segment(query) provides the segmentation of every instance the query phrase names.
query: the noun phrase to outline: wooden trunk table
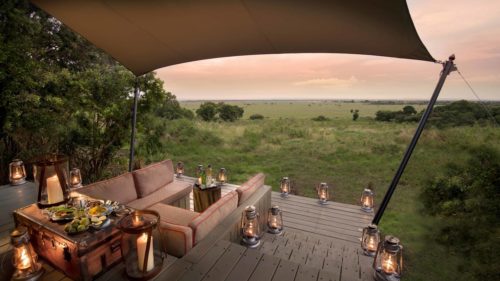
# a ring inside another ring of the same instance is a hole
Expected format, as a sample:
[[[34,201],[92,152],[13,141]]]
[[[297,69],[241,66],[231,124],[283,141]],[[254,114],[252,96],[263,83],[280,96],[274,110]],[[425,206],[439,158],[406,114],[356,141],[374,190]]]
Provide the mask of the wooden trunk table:
[[[213,187],[202,189],[195,185],[193,188],[193,190],[194,210],[197,212],[202,212],[205,210],[221,198],[221,187],[220,185]]]
[[[48,262],[74,280],[91,280],[96,278],[121,261],[121,232],[116,226],[120,218],[115,216],[109,215],[111,221],[110,225],[100,230],[95,230],[90,227],[88,231],[79,234],[69,235],[64,230],[65,223],[52,222],[35,203],[14,211],[14,219],[17,225],[25,225],[29,230],[31,242],[36,252]]]

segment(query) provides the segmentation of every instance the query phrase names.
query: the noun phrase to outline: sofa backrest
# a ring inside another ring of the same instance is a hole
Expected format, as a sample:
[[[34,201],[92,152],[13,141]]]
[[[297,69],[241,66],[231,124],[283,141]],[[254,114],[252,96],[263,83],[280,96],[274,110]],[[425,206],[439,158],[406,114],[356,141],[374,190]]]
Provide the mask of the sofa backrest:
[[[193,230],[193,245],[195,245],[204,238],[204,237],[233,211],[237,208],[238,200],[238,196],[235,191],[231,191],[224,196],[191,221],[189,225]]]
[[[239,206],[244,202],[260,187],[264,185],[265,177],[266,176],[262,173],[258,173],[240,186],[236,190],[238,194],[238,206]]]
[[[134,178],[138,198],[144,197],[154,192],[170,183],[174,181],[174,173],[172,160],[168,159],[161,162],[155,163],[138,170],[133,171],[132,174]]]
[[[119,202],[123,204],[126,204],[138,198],[134,182],[134,179],[131,173],[128,173],[106,180],[94,183],[83,187],[76,191],[94,198],[103,199],[107,199]]]

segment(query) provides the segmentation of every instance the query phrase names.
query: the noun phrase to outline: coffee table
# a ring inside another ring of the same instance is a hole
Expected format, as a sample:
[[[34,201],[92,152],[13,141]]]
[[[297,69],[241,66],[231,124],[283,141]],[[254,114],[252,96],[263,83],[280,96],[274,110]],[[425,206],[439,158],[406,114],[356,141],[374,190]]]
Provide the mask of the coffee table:
[[[16,225],[23,225],[29,228],[31,242],[37,254],[43,257],[48,262],[65,273],[69,277],[76,280],[90,280],[102,274],[121,261],[121,232],[116,226],[121,217],[110,215],[110,225],[99,230],[95,230],[90,227],[88,231],[78,234],[70,235],[64,231],[64,227],[67,222],[59,223],[51,221],[45,213],[36,204],[32,204],[25,207],[15,210],[13,214]],[[94,200],[96,199],[81,195],[88,200]]]

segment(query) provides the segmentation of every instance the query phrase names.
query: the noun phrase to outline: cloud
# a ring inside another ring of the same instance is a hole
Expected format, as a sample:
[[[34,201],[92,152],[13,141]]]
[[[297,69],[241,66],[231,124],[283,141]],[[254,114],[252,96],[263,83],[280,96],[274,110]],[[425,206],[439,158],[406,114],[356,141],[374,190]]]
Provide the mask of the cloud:
[[[321,78],[313,79],[298,81],[293,83],[294,86],[310,86],[331,87],[349,87],[353,85],[358,83],[359,81],[355,76],[351,76],[351,77],[347,79],[343,79],[334,77],[328,78]]]

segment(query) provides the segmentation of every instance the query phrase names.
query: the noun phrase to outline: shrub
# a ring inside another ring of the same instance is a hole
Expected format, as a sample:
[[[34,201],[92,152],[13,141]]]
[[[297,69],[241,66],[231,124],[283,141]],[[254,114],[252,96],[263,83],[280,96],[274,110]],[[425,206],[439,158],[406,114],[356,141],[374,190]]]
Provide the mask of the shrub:
[[[488,280],[498,279],[498,268],[500,268],[500,260],[496,258],[500,248],[498,233],[500,233],[500,208],[498,208],[498,198],[500,198],[500,156],[499,151],[487,146],[480,146],[470,150],[470,158],[466,165],[461,166],[454,163],[449,165],[445,174],[432,180],[423,191],[422,196],[427,212],[442,219],[440,232],[437,236],[439,241],[464,256],[465,268],[470,272],[474,272],[478,280]]]
[[[328,118],[322,115],[320,115],[311,119],[314,121],[328,121],[331,119],[329,118]]]
[[[200,105],[200,106],[196,111],[197,116],[201,118],[202,120],[207,121],[211,121],[215,120],[217,112],[217,106],[215,103],[211,102],[205,102]]]
[[[254,114],[250,116],[249,119],[252,120],[260,120],[264,119],[264,116],[260,114]]]
[[[219,103],[217,110],[220,119],[224,121],[230,122],[234,122],[235,121],[243,116],[244,110],[243,108],[236,105],[232,105],[221,103]]]
[[[396,116],[396,112],[392,111],[383,111],[381,110],[376,112],[376,116],[375,120],[380,121],[384,121],[388,122],[393,120]]]

